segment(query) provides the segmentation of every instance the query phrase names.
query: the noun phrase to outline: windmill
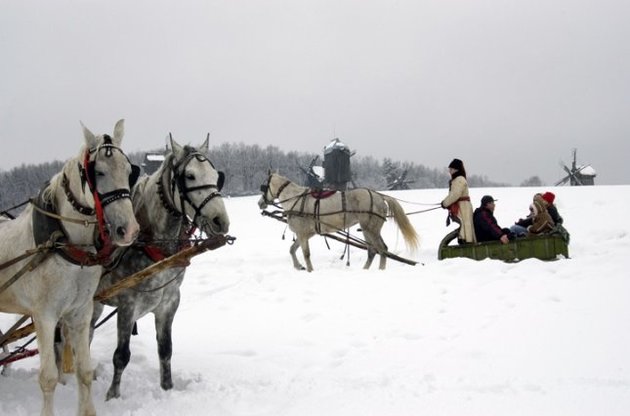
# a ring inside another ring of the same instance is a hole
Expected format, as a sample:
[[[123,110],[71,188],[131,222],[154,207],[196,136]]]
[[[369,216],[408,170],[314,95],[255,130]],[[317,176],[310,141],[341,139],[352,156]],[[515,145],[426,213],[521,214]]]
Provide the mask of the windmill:
[[[387,188],[389,190],[406,190],[410,189],[408,185],[415,182],[415,180],[410,180],[406,179],[408,172],[406,168],[401,175],[395,176],[391,176],[388,181]]]
[[[300,167],[300,170],[305,174],[306,178],[306,184],[309,188],[316,189],[322,189],[324,180],[324,172],[322,166],[315,166],[319,156],[316,155],[311,161],[308,168]]]
[[[555,185],[557,186],[565,184],[569,182],[571,186],[594,185],[594,179],[596,175],[596,171],[589,164],[580,166],[577,165],[576,157],[577,149],[573,149],[573,159],[571,168],[567,167],[565,164],[561,162],[561,166],[567,175],[558,181]]]

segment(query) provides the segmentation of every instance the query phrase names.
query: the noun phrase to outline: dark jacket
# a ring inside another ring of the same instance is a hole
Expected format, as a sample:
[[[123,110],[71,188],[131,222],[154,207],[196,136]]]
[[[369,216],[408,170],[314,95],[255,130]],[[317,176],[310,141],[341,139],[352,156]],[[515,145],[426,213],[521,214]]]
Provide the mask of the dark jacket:
[[[474,211],[473,218],[475,233],[478,242],[498,240],[505,234],[509,236],[509,230],[499,227],[496,219],[491,211],[484,207],[479,207]]]
[[[555,225],[556,224],[561,224],[563,223],[563,219],[560,215],[558,211],[556,206],[554,204],[550,204],[547,206],[547,210],[551,217]]]

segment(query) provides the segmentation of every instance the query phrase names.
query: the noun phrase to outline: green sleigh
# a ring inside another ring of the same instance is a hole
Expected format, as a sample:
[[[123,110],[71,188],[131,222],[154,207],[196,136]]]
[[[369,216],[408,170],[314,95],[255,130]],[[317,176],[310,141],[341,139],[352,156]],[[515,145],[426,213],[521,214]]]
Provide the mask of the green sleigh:
[[[530,258],[536,258],[542,260],[555,260],[563,257],[569,259],[569,233],[561,225],[557,225],[550,233],[528,237],[517,238],[506,244],[496,241],[449,245],[449,243],[457,238],[459,229],[455,230],[444,237],[439,246],[438,255],[439,260],[450,258],[467,258],[478,260],[489,258],[510,262],[515,262]]]

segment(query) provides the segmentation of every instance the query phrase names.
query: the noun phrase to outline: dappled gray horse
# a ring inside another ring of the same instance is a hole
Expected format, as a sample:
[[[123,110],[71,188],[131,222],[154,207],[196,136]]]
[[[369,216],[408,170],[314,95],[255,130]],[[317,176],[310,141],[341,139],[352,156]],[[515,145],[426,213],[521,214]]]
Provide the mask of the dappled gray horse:
[[[392,215],[400,230],[407,245],[413,250],[418,246],[418,236],[399,203],[392,197],[364,188],[359,188],[341,192],[336,192],[330,196],[323,198],[316,197],[311,189],[297,185],[281,175],[270,173],[267,182],[261,186],[262,195],[258,203],[263,210],[277,199],[284,210],[289,228],[298,236],[290,249],[294,267],[299,270],[305,269],[297,260],[296,249],[301,246],[307,272],[313,270],[310,258],[309,238],[317,234],[324,234],[344,230],[356,224],[360,225],[367,244],[368,257],[363,269],[368,269],[377,253],[381,256],[379,269],[385,269],[387,247],[380,234],[388,213]]]
[[[171,138],[171,151],[166,157],[160,169],[150,176],[143,176],[133,191],[132,197],[134,210],[140,224],[141,230],[137,245],[125,249],[117,266],[104,275],[99,286],[99,292],[124,278],[188,247],[190,236],[196,227],[208,235],[223,235],[228,232],[229,220],[220,192],[224,179],[223,173],[217,171],[206,155],[208,150],[208,139],[198,148],[188,146],[182,147]],[[117,306],[118,344],[113,356],[114,372],[112,383],[107,393],[107,399],[119,397],[122,374],[130,359],[130,339],[135,321],[150,312],[154,313],[160,363],[161,387],[166,390],[173,387],[171,372],[172,341],[171,336],[172,323],[180,301],[180,286],[183,280],[186,265],[180,265],[158,273],[104,301],[106,305]],[[103,310],[103,305],[95,302],[93,326]]]
[[[134,217],[130,196],[130,185],[137,177],[138,167],[132,166],[120,147],[124,131],[124,123],[121,119],[115,126],[113,137],[106,135],[94,135],[83,125],[85,143],[78,156],[66,162],[60,173],[56,174],[34,203],[28,205],[15,220],[0,221],[0,311],[32,316],[36,332],[40,361],[39,381],[43,396],[42,416],[53,415],[53,398],[58,376],[53,345],[55,328],[59,321],[64,325],[73,348],[79,398],[78,415],[95,415],[91,394],[92,372],[89,345],[89,326],[93,308],[92,300],[102,273],[102,264],[108,261],[112,245],[129,246],[136,238],[139,227]],[[7,282],[30,267],[34,267],[11,284]],[[11,261],[30,251],[34,254],[14,263]]]

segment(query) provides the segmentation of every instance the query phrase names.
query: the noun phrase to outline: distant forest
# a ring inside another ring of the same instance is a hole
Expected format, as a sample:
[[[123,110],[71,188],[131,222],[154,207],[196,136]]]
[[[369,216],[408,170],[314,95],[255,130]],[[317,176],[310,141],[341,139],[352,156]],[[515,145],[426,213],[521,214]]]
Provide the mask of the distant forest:
[[[238,196],[258,194],[260,185],[266,180],[269,169],[277,170],[281,174],[298,183],[306,184],[307,178],[306,172],[311,163],[318,155],[311,153],[286,152],[275,146],[261,147],[257,145],[246,145],[242,143],[224,143],[210,149],[209,156],[217,169],[225,172],[226,180],[222,194],[232,196]],[[350,160],[354,186],[365,187],[377,190],[385,190],[406,171],[405,184],[410,189],[447,188],[449,177],[444,168],[437,169],[406,162],[402,163],[387,158],[379,161],[371,157],[362,157],[354,155]],[[56,161],[35,165],[25,165],[6,171],[0,171],[0,211],[4,211],[33,197],[53,175],[61,170],[63,162]],[[506,184],[493,182],[484,176],[470,175],[468,179],[470,187],[508,186]],[[128,153],[133,163],[141,165],[145,158],[145,152]],[[537,177],[527,180],[536,182]],[[154,153],[160,150],[148,151]]]

